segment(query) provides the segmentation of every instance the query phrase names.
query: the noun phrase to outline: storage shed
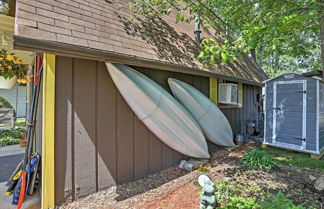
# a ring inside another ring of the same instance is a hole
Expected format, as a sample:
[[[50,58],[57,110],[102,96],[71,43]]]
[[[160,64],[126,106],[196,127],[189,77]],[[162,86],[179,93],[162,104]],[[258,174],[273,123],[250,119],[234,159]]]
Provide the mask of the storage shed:
[[[323,83],[321,78],[312,73],[308,73],[303,75],[295,73],[287,73],[266,81],[265,82],[265,119],[264,144],[284,148],[320,155],[324,148],[324,104]]]
[[[125,64],[144,74],[170,92],[167,82],[167,78],[176,78],[194,86],[219,106],[229,120],[234,134],[246,133],[246,121],[259,121],[259,105],[257,95],[261,93],[262,82],[268,77],[250,57],[246,56],[241,60],[225,65],[216,64],[207,69],[196,59],[200,51],[199,44],[195,42],[194,24],[176,23],[176,14],[155,19],[138,18],[130,19],[133,14],[127,5],[128,1],[120,0],[105,1],[99,0],[47,0],[17,1],[15,37],[15,48],[44,53],[44,67],[42,109],[42,121],[40,129],[42,140],[42,208],[50,208],[111,186],[133,181],[178,164],[182,159],[187,158],[162,142],[138,119],[117,89],[108,72],[104,62]],[[230,102],[219,101],[219,83],[228,83],[235,84],[237,88]],[[202,37],[212,36],[212,32],[202,31]]]

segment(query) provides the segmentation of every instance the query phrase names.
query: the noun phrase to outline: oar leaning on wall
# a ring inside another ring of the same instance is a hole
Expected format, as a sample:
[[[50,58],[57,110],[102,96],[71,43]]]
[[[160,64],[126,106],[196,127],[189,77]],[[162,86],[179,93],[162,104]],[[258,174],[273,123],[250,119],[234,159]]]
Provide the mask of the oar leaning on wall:
[[[32,153],[33,140],[35,135],[35,129],[37,113],[37,109],[41,85],[43,68],[42,55],[38,54],[36,58],[37,60],[37,68],[33,92],[33,95],[30,108],[30,112],[27,124],[27,139],[26,148],[21,170],[21,176],[15,188],[13,196],[12,204],[17,205],[17,209],[20,209],[23,203],[26,194],[31,195],[33,192],[38,169],[40,161],[40,155],[37,153]]]

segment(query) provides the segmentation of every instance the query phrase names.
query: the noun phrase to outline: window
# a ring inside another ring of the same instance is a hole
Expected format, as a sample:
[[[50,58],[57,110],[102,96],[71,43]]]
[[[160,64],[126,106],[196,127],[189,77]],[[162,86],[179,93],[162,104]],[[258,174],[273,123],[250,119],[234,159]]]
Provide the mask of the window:
[[[232,82],[219,79],[218,79],[214,77],[210,77],[210,100],[221,108],[239,108],[243,107],[243,84],[241,83]]]

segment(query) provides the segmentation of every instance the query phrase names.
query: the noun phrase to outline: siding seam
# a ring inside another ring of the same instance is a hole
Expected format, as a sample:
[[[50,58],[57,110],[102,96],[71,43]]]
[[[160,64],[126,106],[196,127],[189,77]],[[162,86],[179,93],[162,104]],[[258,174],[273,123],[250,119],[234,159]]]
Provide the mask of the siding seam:
[[[96,191],[97,193],[99,189],[98,170],[98,63],[96,60],[95,84],[95,181]]]
[[[72,82],[71,80],[72,86],[72,92],[71,117],[71,148],[72,150],[71,157],[72,163],[71,161],[72,169],[72,201],[75,201],[76,197],[76,193],[75,188],[76,190],[75,183],[75,60],[76,59],[72,58]]]

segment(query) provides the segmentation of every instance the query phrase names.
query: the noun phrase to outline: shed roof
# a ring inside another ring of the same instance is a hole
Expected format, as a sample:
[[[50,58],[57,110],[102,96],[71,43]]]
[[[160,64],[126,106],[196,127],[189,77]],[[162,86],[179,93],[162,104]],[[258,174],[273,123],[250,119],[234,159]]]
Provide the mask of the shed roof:
[[[128,0],[32,0],[18,0],[17,7],[15,33],[15,47],[23,49],[54,53],[69,56],[78,56],[93,59],[109,60],[122,63],[174,70],[186,71],[190,73],[211,76],[218,76],[225,79],[242,81],[246,83],[259,84],[267,78],[266,74],[258,67],[254,60],[247,56],[237,62],[224,65],[217,64],[205,70],[196,58],[200,48],[195,41],[193,24],[183,23],[175,23],[175,14],[151,20],[144,18],[131,19],[132,12],[127,5]],[[203,31],[202,36],[211,37],[210,33]]]

